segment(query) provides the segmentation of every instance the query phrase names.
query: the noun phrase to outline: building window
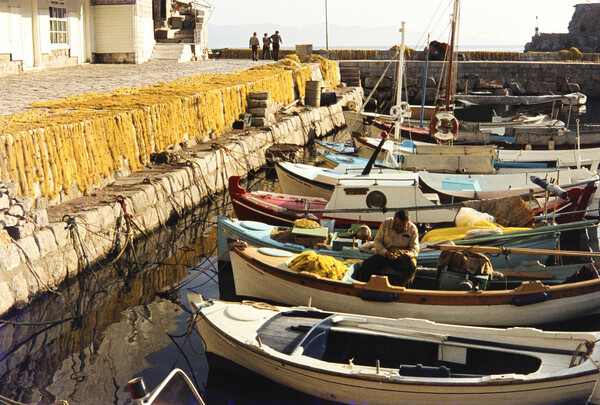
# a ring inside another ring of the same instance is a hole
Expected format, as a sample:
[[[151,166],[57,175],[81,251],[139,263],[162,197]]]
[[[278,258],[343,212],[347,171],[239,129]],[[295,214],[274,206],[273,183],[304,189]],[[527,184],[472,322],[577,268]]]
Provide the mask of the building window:
[[[67,31],[67,15],[66,8],[63,2],[51,1],[49,10],[50,16],[50,40],[51,44],[68,44]]]

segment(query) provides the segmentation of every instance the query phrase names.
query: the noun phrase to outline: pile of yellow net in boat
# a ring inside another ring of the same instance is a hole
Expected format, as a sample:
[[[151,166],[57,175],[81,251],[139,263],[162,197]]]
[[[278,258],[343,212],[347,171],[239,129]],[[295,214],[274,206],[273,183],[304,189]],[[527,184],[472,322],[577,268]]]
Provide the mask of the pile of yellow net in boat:
[[[322,277],[341,280],[349,268],[344,263],[331,256],[318,254],[313,251],[305,251],[294,258],[288,265],[289,268],[297,272],[300,272],[304,271],[316,274]]]
[[[294,221],[293,226],[297,228],[310,229],[314,229],[322,227],[318,222],[305,218],[299,218]]]
[[[434,243],[444,241],[459,240],[482,236],[500,235],[520,231],[530,230],[532,228],[526,227],[507,227],[497,224],[491,215],[479,212],[473,209],[462,207],[457,216],[455,222],[457,226],[453,227],[434,229],[426,233],[421,240],[422,243]]]

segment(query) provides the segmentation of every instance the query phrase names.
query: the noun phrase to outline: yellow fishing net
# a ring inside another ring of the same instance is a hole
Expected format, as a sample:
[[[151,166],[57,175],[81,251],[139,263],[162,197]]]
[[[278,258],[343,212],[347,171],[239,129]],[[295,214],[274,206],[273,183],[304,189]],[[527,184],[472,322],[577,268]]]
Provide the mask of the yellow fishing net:
[[[329,278],[337,280],[341,280],[348,269],[348,267],[338,260],[330,256],[324,255],[320,255],[313,251],[307,251],[300,254],[289,263],[289,268],[297,272],[305,271],[307,272],[314,273],[322,277]]]
[[[298,66],[290,59],[291,66],[270,64],[231,74],[209,74],[187,77],[171,82],[136,88],[125,88],[106,93],[88,93],[51,101],[33,103],[34,109],[25,112],[0,117],[0,182],[18,182],[21,194],[37,197],[44,196],[54,199],[61,193],[70,194],[73,185],[84,193],[120,169],[127,169],[133,172],[141,170],[149,161],[151,153],[165,151],[169,146],[191,139],[207,141],[224,133],[247,107],[247,95],[251,92],[269,91],[272,101],[286,105],[294,102],[294,87],[302,93],[312,71],[310,65]]]
[[[482,220],[471,226],[465,226],[434,229],[426,233],[421,240],[422,243],[428,242],[429,243],[433,243],[448,240],[460,240],[464,239],[469,231],[480,229],[481,230],[494,230],[498,229],[500,230],[499,234],[503,234],[520,231],[529,230],[532,228],[518,227],[503,227],[488,221]]]
[[[296,219],[293,224],[294,227],[308,229],[313,229],[320,228],[321,226],[318,222],[305,218],[299,218],[301,219]]]

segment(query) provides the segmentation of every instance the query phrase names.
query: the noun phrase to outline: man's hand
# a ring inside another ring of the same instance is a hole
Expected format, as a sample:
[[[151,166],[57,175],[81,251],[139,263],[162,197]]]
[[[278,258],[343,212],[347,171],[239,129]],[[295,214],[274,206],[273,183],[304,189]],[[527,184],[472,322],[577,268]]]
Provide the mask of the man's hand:
[[[407,251],[409,250],[401,250],[397,252],[396,251],[396,256],[406,256],[408,257],[409,252]]]
[[[398,258],[397,257],[396,254],[395,254],[391,252],[387,251],[385,254],[385,257],[390,260],[394,260]]]

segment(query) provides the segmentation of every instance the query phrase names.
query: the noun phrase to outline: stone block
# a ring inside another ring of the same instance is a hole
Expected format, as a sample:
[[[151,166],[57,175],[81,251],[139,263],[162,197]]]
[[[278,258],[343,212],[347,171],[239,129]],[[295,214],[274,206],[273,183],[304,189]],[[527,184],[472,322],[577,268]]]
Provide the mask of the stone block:
[[[7,246],[13,242],[11,241],[13,241],[8,232],[4,229],[0,229],[0,248],[3,248]]]
[[[250,92],[248,95],[249,100],[250,99],[261,100],[266,100],[270,99],[270,93],[268,92]]]
[[[31,212],[31,217],[33,220],[35,224],[36,228],[42,228],[48,226],[49,221],[48,218],[47,210],[45,209],[36,209],[32,211]]]
[[[12,227],[17,225],[19,221],[19,218],[11,215],[0,213],[0,228]]]
[[[38,246],[41,256],[45,256],[56,251],[58,247],[57,246],[56,241],[54,235],[50,229],[42,229],[35,234],[34,238]]]
[[[6,193],[4,193],[0,195],[0,210],[9,208],[10,206],[10,199],[8,194]]]
[[[35,225],[31,222],[20,220],[17,225],[10,227],[5,228],[9,233],[12,238],[16,240],[20,240],[32,235],[35,230]]]
[[[9,215],[16,217],[22,217],[25,215],[25,211],[24,207],[20,204],[16,203],[18,204],[12,204],[8,209],[6,212]]]
[[[527,92],[534,95],[541,94],[552,94],[556,93],[556,83],[537,81],[531,80],[526,84]]]
[[[129,211],[130,214],[138,213],[142,212],[150,205],[150,201],[148,200],[148,196],[145,192],[140,190],[131,194],[129,197],[132,208]]]
[[[9,289],[12,293],[16,305],[17,304],[22,303],[26,303],[28,298],[29,290],[28,284],[25,277],[21,274],[15,274],[8,282]]]
[[[12,270],[16,268],[21,264],[21,260],[18,247],[12,243],[10,245],[3,247],[5,248],[0,248],[0,269],[4,271],[8,271]]]
[[[20,204],[26,213],[28,212],[32,209],[34,201],[32,197],[28,196],[14,196],[15,200]]]
[[[55,252],[44,257],[44,264],[47,269],[48,277],[49,277],[48,284],[52,286],[57,286],[67,278],[67,268],[64,261],[62,252]]]
[[[9,311],[15,303],[14,298],[12,292],[9,287],[7,282],[2,282],[0,285],[0,314],[3,314]]]
[[[27,259],[32,262],[37,261],[40,257],[40,250],[38,246],[34,237],[33,236],[29,236],[18,241],[18,243],[22,250],[21,253],[25,255],[24,259]]]
[[[70,249],[63,254],[64,265],[66,266],[68,277],[72,277],[76,276],[79,270],[79,259],[77,254],[74,249]]]
[[[513,93],[518,95],[522,95],[526,93],[526,90],[522,83],[515,81],[511,81],[513,82],[509,82],[509,86]]]
[[[8,192],[9,196],[14,197],[18,195],[19,186],[17,182],[7,182],[9,183],[4,183],[4,185],[6,188]]]
[[[267,108],[250,108],[246,111],[254,117],[265,117],[267,113]]]
[[[248,106],[251,108],[265,108],[269,107],[269,100],[262,100],[250,99],[248,102]]]
[[[66,223],[62,222],[53,222],[48,225],[48,227],[54,235],[55,241],[58,247],[63,247],[67,245],[72,243],[71,236],[71,231],[66,228]]]

